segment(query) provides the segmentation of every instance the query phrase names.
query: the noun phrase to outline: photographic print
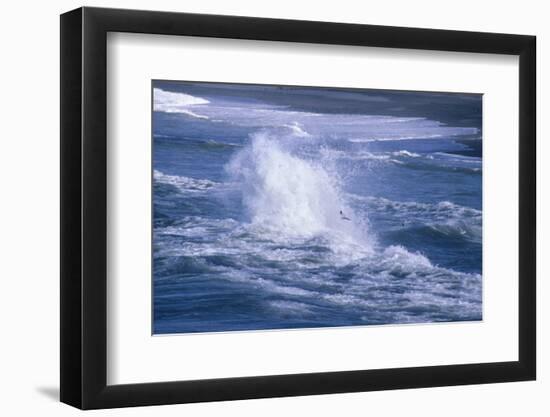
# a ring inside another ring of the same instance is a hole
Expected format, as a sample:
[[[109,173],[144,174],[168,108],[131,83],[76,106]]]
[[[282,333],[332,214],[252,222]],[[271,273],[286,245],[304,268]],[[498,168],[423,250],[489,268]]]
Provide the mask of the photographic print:
[[[482,94],[478,94],[152,80],[153,200],[153,334],[165,334],[454,322],[482,320]]]

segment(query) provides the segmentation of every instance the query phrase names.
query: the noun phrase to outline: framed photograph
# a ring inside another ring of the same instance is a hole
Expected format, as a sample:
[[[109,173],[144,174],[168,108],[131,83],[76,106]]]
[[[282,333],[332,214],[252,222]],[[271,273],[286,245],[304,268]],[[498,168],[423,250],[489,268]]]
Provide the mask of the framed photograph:
[[[534,380],[536,373],[535,37],[531,36],[255,18],[93,8],[81,8],[61,15],[61,402],[88,409]]]

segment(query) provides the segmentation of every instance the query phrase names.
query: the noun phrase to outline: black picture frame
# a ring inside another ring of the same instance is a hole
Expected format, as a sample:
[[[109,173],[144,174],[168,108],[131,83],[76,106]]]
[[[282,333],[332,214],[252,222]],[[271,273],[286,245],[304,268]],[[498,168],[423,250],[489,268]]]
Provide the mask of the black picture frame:
[[[61,335],[61,401],[82,409],[90,409],[336,393],[534,380],[536,376],[536,162],[536,38],[532,36],[287,20],[96,8],[84,7],[61,15]],[[106,41],[108,32],[120,32],[328,44],[517,55],[519,59],[519,271],[519,361],[471,364],[265,376],[118,385],[107,385],[107,182]]]

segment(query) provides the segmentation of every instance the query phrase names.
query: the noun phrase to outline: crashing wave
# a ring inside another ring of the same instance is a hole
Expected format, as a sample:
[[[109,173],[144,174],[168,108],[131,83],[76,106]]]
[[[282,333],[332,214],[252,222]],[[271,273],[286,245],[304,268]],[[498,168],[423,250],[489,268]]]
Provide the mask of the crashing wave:
[[[299,156],[292,151],[291,146],[285,146],[284,141],[278,141],[267,132],[260,132],[253,136],[250,144],[235,155],[225,168],[233,179],[240,184],[241,197],[250,222],[255,227],[272,233],[280,238],[293,237],[312,237],[322,235],[328,236],[332,239],[354,241],[364,244],[368,243],[365,225],[347,204],[340,189],[337,175],[328,171],[328,167],[318,161],[310,160]],[[343,220],[343,212],[349,221]]]

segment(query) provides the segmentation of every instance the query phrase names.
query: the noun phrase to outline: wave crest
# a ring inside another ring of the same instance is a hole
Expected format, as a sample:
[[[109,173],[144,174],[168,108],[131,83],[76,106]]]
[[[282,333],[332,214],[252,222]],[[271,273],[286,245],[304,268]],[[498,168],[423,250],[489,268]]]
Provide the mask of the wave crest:
[[[313,237],[319,235],[325,235],[342,240],[352,240],[356,242],[366,243],[365,225],[346,203],[340,190],[337,175],[329,171],[321,162],[298,156],[284,141],[273,137],[266,131],[253,135],[251,142],[246,148],[236,154],[226,167],[229,174],[240,184],[242,200],[252,225],[275,234],[280,238],[291,237]]]
[[[154,170],[153,177],[155,182],[163,184],[171,185],[175,187],[181,191],[202,191],[210,188],[216,185],[216,183],[212,181],[205,179],[196,179],[182,176],[174,175],[169,175],[165,174],[158,170]]]
[[[188,94],[165,91],[158,88],[154,88],[153,93],[153,106],[155,111],[170,113],[183,113],[193,117],[208,119],[208,116],[199,115],[188,109],[188,107],[203,104],[207,104],[210,102],[203,98],[193,96]]]

